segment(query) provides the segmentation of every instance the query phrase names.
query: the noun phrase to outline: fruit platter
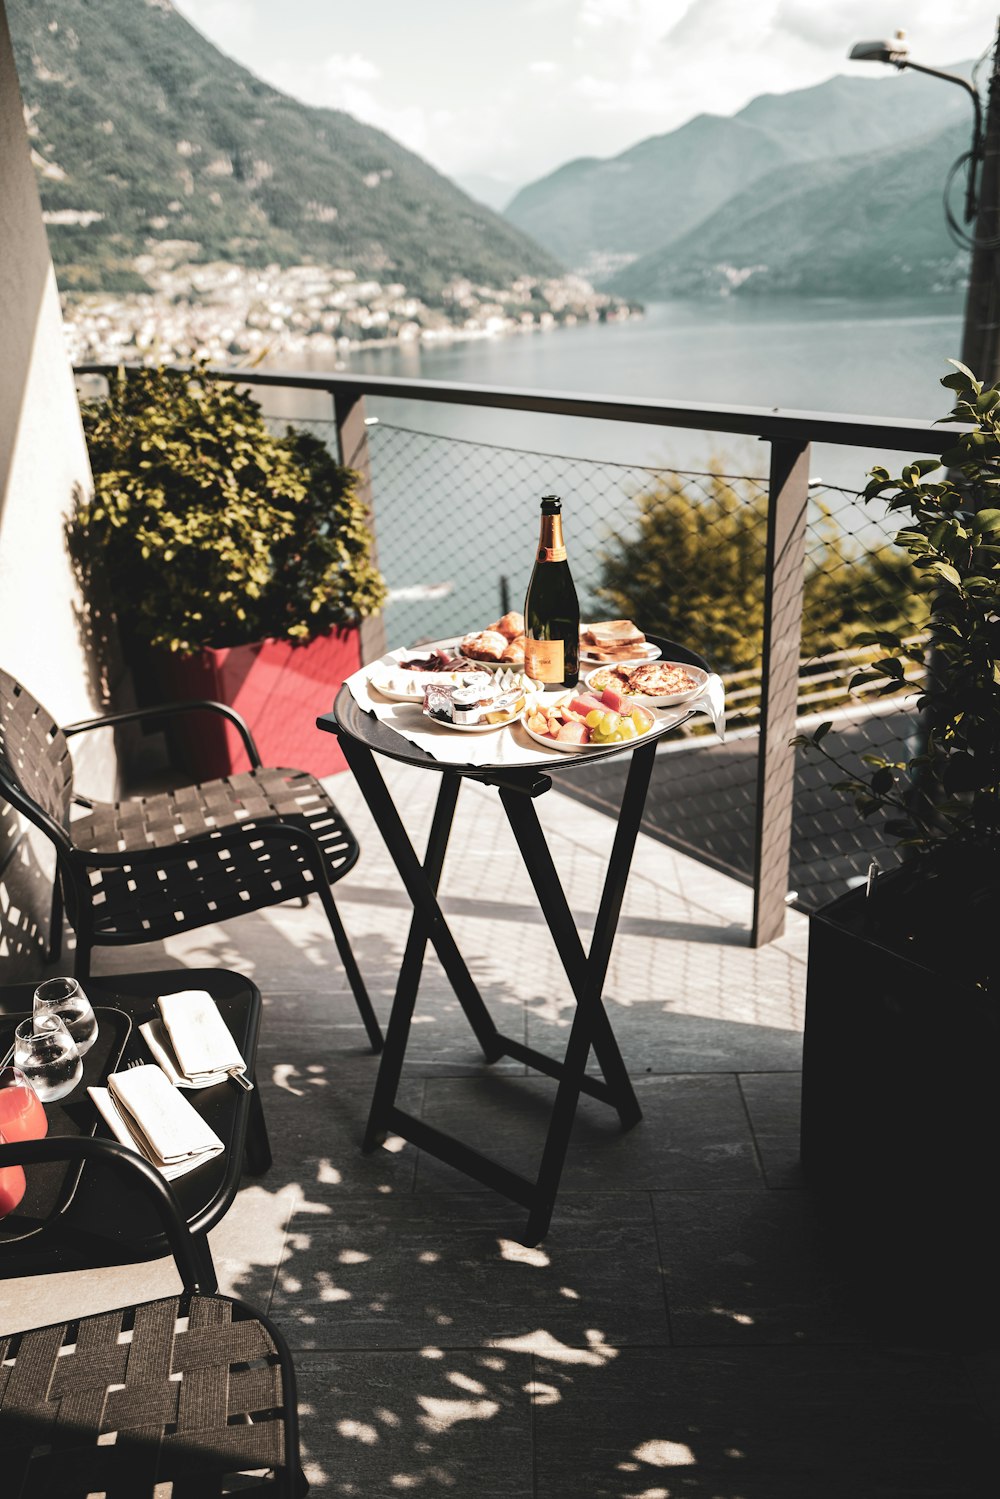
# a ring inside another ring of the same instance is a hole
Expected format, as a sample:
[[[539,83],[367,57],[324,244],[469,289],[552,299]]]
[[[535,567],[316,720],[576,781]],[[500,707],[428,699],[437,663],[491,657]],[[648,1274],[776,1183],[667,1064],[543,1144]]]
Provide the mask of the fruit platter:
[[[525,709],[521,716],[522,726],[531,738],[548,749],[570,752],[584,752],[637,741],[654,727],[655,717],[648,708],[628,702],[611,687],[599,694],[578,690],[564,694],[554,702],[541,701]]]

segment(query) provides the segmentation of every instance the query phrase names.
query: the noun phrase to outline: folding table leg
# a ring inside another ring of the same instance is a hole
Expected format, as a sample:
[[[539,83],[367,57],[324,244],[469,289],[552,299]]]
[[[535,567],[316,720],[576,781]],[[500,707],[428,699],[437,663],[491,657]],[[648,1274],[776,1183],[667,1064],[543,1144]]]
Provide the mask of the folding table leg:
[[[488,1061],[495,1061],[504,1053],[500,1038],[447,926],[436,899],[461,782],[458,776],[442,776],[424,862],[421,866],[370,752],[344,740],[343,747],[349,764],[372,811],[414,905],[414,909],[387,1028],[385,1042],[362,1149],[372,1151],[384,1138],[396,1097],[428,940],[433,942],[450,981]]]
[[[500,796],[575,995],[577,1004],[536,1184],[536,1201],[531,1207],[525,1242],[536,1243],[547,1230],[561,1175],[591,1044],[594,1048],[624,1129],[641,1119],[641,1111],[603,1004],[602,994],[634,848],[641,822],[656,746],[648,744],[633,752],[589,953],[586,957],[532,802],[517,793],[501,789]]]

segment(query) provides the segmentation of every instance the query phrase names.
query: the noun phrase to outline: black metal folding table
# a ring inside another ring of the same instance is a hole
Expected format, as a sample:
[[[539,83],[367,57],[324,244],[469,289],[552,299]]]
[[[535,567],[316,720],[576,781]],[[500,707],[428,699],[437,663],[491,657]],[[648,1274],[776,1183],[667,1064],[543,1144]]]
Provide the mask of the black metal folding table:
[[[414,908],[397,984],[364,1141],[364,1150],[373,1150],[391,1131],[529,1209],[523,1243],[536,1245],[549,1226],[580,1092],[615,1107],[624,1130],[636,1124],[642,1115],[603,1003],[603,988],[654,761],[658,736],[575,755],[540,751],[538,765],[511,767],[454,764],[437,760],[362,708],[343,686],[330,713],[317,719],[319,728],[338,735],[342,751],[381,832]],[[465,777],[496,787],[577,1003],[564,1059],[550,1057],[498,1031],[438,905],[437,892],[461,782]],[[533,1182],[395,1105],[428,940],[432,945],[489,1064],[507,1055],[559,1081],[537,1177]],[[585,952],[532,801],[552,788],[554,775],[628,751],[631,761],[589,952]],[[441,781],[425,855],[421,863],[376,762],[377,755],[440,774]],[[650,637],[666,658],[711,670],[703,657],[671,641]],[[592,1046],[602,1074],[599,1078],[585,1072]],[[681,712],[674,723],[681,724],[693,715]]]

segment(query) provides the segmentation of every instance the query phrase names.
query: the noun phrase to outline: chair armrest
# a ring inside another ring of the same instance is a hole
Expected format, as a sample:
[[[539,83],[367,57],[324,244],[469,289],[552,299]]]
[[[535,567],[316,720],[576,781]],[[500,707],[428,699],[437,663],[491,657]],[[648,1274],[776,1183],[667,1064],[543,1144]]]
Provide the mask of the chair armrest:
[[[62,732],[67,736],[96,729],[157,717],[168,717],[175,714],[202,710],[217,712],[234,724],[241,736],[253,769],[262,766],[261,758],[249,726],[240,714],[227,705],[213,700],[191,700],[179,703],[169,703],[131,710],[61,726]]]
[[[161,1174],[139,1154],[114,1141],[88,1137],[53,1136],[47,1139],[0,1143],[0,1167],[18,1164],[29,1165],[62,1160],[100,1160],[129,1179],[130,1186],[141,1181],[159,1213],[177,1269],[186,1291],[201,1292],[203,1278],[193,1236],[178,1207],[174,1194]]]

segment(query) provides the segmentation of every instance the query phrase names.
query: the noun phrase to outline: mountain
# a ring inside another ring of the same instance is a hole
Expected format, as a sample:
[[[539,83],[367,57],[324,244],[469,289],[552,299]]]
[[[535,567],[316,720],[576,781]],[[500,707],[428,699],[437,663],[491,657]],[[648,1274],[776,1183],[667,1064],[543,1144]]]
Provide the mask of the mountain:
[[[735,196],[774,171],[900,146],[958,121],[972,127],[969,101],[940,81],[912,74],[882,79],[836,77],[820,85],[786,94],[758,96],[734,117],[700,116],[671,133],[647,139],[612,159],[578,159],[520,190],[506,210],[506,217],[566,263],[598,279],[608,279],[630,261],[684,237]]]
[[[651,300],[724,291],[886,296],[958,287],[967,273],[968,256],[949,239],[942,209],[942,193],[949,167],[969,144],[968,124],[951,126],[900,149],[801,164],[768,174],[740,193],[695,228],[625,268],[609,284],[618,294]]]
[[[483,173],[469,173],[458,176],[454,179],[458,186],[471,197],[500,213],[514,196],[517,190],[513,182]]]
[[[408,292],[434,304],[457,275],[479,284],[505,287],[522,275],[559,275],[555,257],[386,135],[340,111],[305,106],[272,88],[224,55],[175,11],[168,0],[7,0],[7,11],[53,254],[64,289],[130,290],[144,287],[133,262],[164,241],[186,242],[186,259],[231,261],[253,266],[310,262],[353,270],[360,277],[404,284]]]

